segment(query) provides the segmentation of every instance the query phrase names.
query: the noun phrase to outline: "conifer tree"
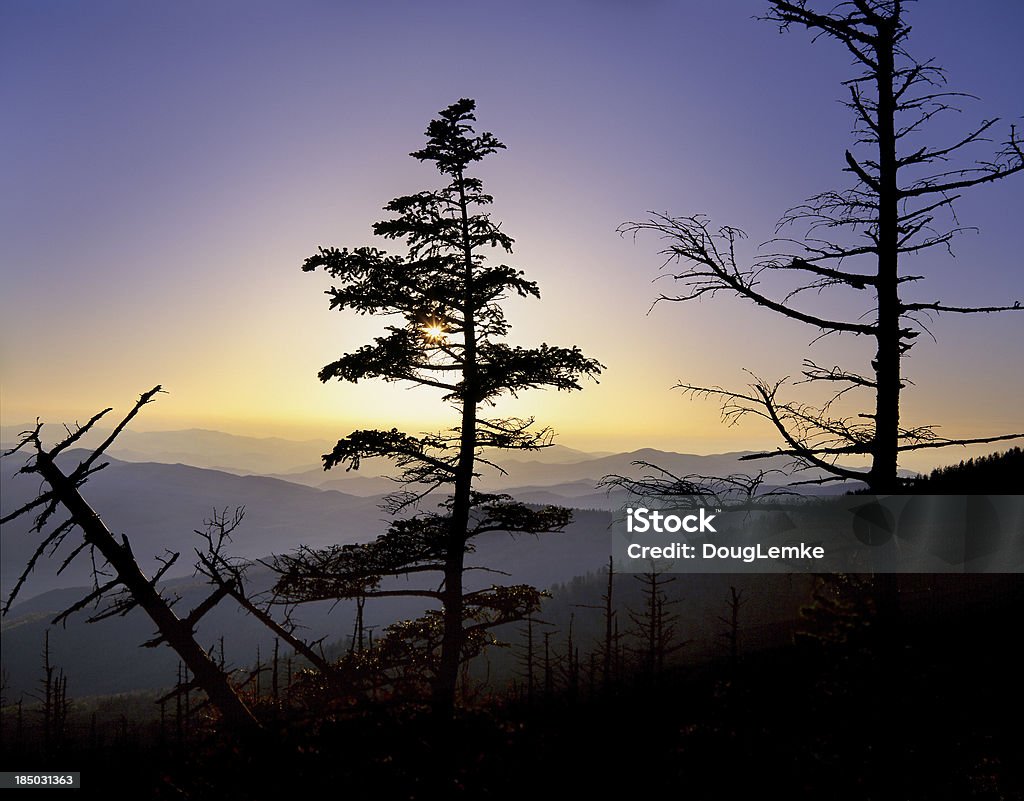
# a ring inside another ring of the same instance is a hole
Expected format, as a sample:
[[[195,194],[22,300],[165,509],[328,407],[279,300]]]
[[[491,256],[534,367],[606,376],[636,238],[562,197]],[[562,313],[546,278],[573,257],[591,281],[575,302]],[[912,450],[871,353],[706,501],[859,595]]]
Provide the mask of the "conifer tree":
[[[466,173],[473,164],[505,147],[492,134],[473,131],[475,101],[464,98],[445,109],[428,125],[426,147],[409,155],[434,165],[446,182],[442,187],[396,198],[383,208],[393,216],[372,226],[375,235],[405,242],[406,255],[392,255],[371,247],[321,248],[302,265],[305,271],[325,270],[335,282],[328,292],[332,309],[393,318],[381,337],[321,369],[319,379],[358,382],[373,378],[439,389],[459,419],[453,429],[417,437],[397,430],[356,430],[341,440],[324,459],[325,470],[339,465],[356,470],[364,459],[381,456],[400,468],[404,488],[390,497],[388,508],[396,516],[387,532],[372,543],[306,551],[277,558],[280,597],[297,602],[320,599],[414,595],[441,605],[419,620],[394,627],[377,652],[396,651],[406,660],[420,660],[432,679],[434,710],[444,718],[452,714],[460,664],[487,641],[490,628],[536,611],[541,593],[527,586],[464,589],[465,558],[477,536],[494,531],[538,533],[561,530],[570,520],[570,511],[558,507],[529,508],[505,495],[480,493],[473,485],[489,449],[535,449],[551,444],[552,431],[534,427],[532,419],[487,417],[482,413],[500,397],[536,387],[578,391],[582,377],[596,378],[603,366],[574,347],[518,347],[503,342],[509,330],[501,302],[512,295],[540,298],[537,285],[511,266],[487,264],[487,252],[511,252],[513,241],[485,211],[494,199],[484,192],[481,180]],[[433,573],[439,581],[416,590],[387,583],[390,578]],[[427,495],[443,488],[448,495],[435,511],[422,511]]]

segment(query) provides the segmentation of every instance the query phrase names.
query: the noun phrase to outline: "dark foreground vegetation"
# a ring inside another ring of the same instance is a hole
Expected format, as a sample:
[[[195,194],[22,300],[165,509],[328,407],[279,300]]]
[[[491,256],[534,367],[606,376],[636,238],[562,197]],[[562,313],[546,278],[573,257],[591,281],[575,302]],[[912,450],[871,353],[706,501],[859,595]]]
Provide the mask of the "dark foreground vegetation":
[[[573,794],[618,792],[704,799],[739,798],[768,793],[790,798],[909,799],[1024,799],[1024,732],[1019,719],[1024,700],[1015,648],[1024,584],[1017,576],[909,576],[901,579],[904,616],[898,650],[880,649],[872,631],[871,584],[849,577],[822,579],[804,609],[801,633],[784,647],[729,657],[688,665],[677,659],[661,669],[640,664],[605,685],[600,669],[539,664],[532,691],[521,681],[462,706],[453,721],[442,725],[430,714],[429,695],[399,697],[381,692],[357,696],[319,686],[311,674],[301,674],[247,699],[266,731],[259,740],[243,741],[227,735],[207,709],[184,697],[160,706],[145,698],[133,711],[129,700],[75,703],[66,730],[44,742],[38,710],[6,708],[3,720],[4,769],[80,769],[88,787],[135,798],[273,798],[298,790],[325,788],[353,799],[566,797]]]

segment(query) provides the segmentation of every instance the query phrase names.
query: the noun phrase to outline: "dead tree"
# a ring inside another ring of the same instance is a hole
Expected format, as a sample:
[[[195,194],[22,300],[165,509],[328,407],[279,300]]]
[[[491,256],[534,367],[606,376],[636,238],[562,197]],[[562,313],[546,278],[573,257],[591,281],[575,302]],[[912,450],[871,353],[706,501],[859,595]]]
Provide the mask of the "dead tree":
[[[543,637],[544,648],[543,663],[544,691],[544,698],[546,702],[552,698],[554,683],[554,678],[553,667],[550,650],[550,638],[553,632],[545,631]]]
[[[561,670],[565,683],[567,701],[573,705],[578,699],[580,682],[580,667],[579,650],[574,637],[575,614],[571,613],[569,621],[564,660],[561,666]]]
[[[44,632],[43,663],[43,676],[40,682],[42,687],[40,700],[42,704],[41,708],[43,752],[49,754],[52,742],[52,732],[54,697],[54,673],[55,669],[50,660],[49,637],[49,628]]]
[[[245,513],[244,508],[238,506],[230,516],[227,510],[214,510],[210,519],[206,520],[204,530],[194,530],[203,541],[206,547],[195,549],[197,572],[205,576],[216,589],[217,594],[231,598],[249,614],[269,629],[278,639],[282,640],[307,660],[331,683],[337,682],[336,670],[322,651],[322,639],[311,643],[305,641],[295,634],[296,625],[286,610],[283,622],[277,620],[270,612],[275,600],[274,595],[264,599],[251,597],[246,590],[245,573],[251,567],[251,563],[228,555],[226,549],[234,532],[242,523]]]
[[[613,655],[616,645],[614,632],[616,612],[613,605],[614,575],[614,560],[611,555],[609,559],[606,591],[602,598],[604,605],[604,615],[605,631],[602,652],[602,687],[607,690],[611,682],[613,662]]]
[[[768,420],[783,441],[777,450],[749,455],[747,460],[789,455],[797,468],[817,468],[826,475],[813,481],[860,480],[877,493],[890,493],[902,486],[897,471],[899,455],[910,451],[998,441],[1024,436],[1016,432],[973,439],[950,439],[937,435],[934,426],[908,428],[900,424],[901,394],[907,383],[902,364],[933,315],[989,313],[1020,310],[1020,303],[962,306],[911,294],[925,276],[910,273],[907,256],[948,248],[962,229],[951,210],[962,192],[1024,171],[1024,154],[1017,129],[1011,125],[1002,146],[995,154],[973,159],[967,154],[994,131],[999,120],[988,120],[950,143],[922,144],[931,119],[950,110],[960,94],[946,90],[944,72],[930,60],[920,61],[905,49],[910,30],[901,0],[854,0],[815,11],[810,0],[771,0],[766,18],[786,30],[795,25],[844,46],[861,70],[844,83],[854,120],[853,142],[843,155],[844,170],[853,176],[852,187],[825,191],[783,214],[769,253],[748,260],[739,250],[743,232],[732,226],[713,226],[707,217],[654,214],[646,221],[625,223],[621,232],[653,232],[663,239],[666,272],[681,289],[658,300],[687,301],[720,294],[735,295],[783,317],[806,324],[821,335],[854,335],[872,340],[874,352],[865,366],[825,366],[808,359],[802,366],[803,381],[829,387],[831,399],[820,406],[783,397],[785,380],[769,381],[756,377],[745,391],[683,383],[678,386],[693,395],[720,399],[728,423],[752,414]],[[849,317],[829,316],[805,298],[838,292],[853,300]],[[839,463],[852,457],[868,458],[870,466],[862,471]],[[798,239],[783,235],[794,225],[804,230]],[[848,400],[856,413],[840,410]]]
[[[366,598],[358,595],[355,599],[356,611],[354,623],[354,628],[349,650],[350,655],[354,653],[363,651],[365,647],[365,606]]]
[[[609,474],[602,477],[597,485],[610,492],[615,488],[623,490],[634,500],[653,499],[683,507],[702,505],[719,507],[734,506],[751,503],[755,498],[764,498],[794,494],[778,486],[765,491],[764,486],[769,476],[784,472],[777,469],[760,471],[755,475],[738,473],[720,477],[691,474],[680,476],[663,467],[644,460],[637,460],[629,463],[643,472],[638,476],[628,476],[617,474]]]
[[[535,698],[537,683],[537,670],[538,662],[537,645],[535,633],[535,626],[542,626],[549,627],[553,624],[546,621],[538,619],[532,611],[525,618],[525,628],[523,632],[525,641],[521,647],[523,652],[517,657],[522,671],[521,675],[526,684],[526,700],[528,704],[532,704]]]
[[[272,697],[275,707],[279,704],[280,699],[279,686],[279,650],[280,638],[275,638],[274,643],[271,680],[271,691]]]
[[[718,621],[723,624],[724,629],[720,634],[727,646],[729,657],[730,670],[734,675],[739,661],[739,628],[740,610],[750,600],[744,597],[743,590],[739,590],[734,586],[730,586],[730,596],[726,603],[727,607],[726,615],[718,617]]]
[[[157,627],[158,635],[144,644],[149,648],[165,643],[174,649],[194,676],[194,680],[220,712],[226,722],[243,735],[256,733],[261,727],[233,688],[229,679],[195,639],[194,630],[200,619],[228,593],[221,587],[181,619],[173,609],[174,601],[167,598],[157,589],[157,583],[178,558],[179,553],[167,553],[153,578],[149,578],[139,566],[127,536],[122,534],[119,542],[81,494],[80,488],[91,475],[107,466],[99,461],[105,451],[136,415],[162,389],[158,386],[140,396],[133,408],[94,451],[67,474],[56,463],[57,456],[80,440],[111,408],[98,413],[50,449],[45,449],[40,438],[42,423],[24,433],[18,445],[5,455],[30,448],[30,457],[18,473],[39,475],[49,488],[32,501],[3,518],[1,524],[38,509],[32,529],[44,536],[6,601],[3,612],[7,613],[28,576],[45,554],[54,555],[76,528],[82,536],[62,562],[59,573],[84,552],[93,562],[93,589],[88,595],[57,615],[52,622],[61,623],[74,613],[94,604],[97,611],[88,618],[89,623],[125,614],[140,606]],[[69,516],[43,535],[46,525],[62,506]],[[108,605],[99,609],[100,601],[105,599]]]
[[[590,681],[593,686],[597,672],[596,661],[600,656],[602,689],[607,690],[611,682],[615,651],[618,646],[617,625],[617,612],[613,606],[614,583],[614,558],[610,556],[608,561],[606,591],[601,597],[602,603],[598,605],[590,604],[575,604],[576,608],[601,609],[604,625],[603,638],[596,651],[591,653],[591,670]],[[608,482],[614,479],[612,483],[627,482],[631,479],[616,476],[603,479]]]
[[[41,705],[39,712],[42,724],[42,741],[44,754],[51,754],[63,744],[66,732],[68,715],[70,711],[70,703],[67,698],[67,677],[62,668],[58,668],[51,661],[49,629],[44,632],[44,642],[42,655],[43,663],[43,675],[40,681],[40,693],[37,697]]]
[[[680,599],[670,600],[666,595],[665,586],[675,581],[676,577],[665,578],[665,574],[652,567],[649,572],[634,576],[640,583],[642,588],[643,606],[642,610],[627,610],[634,628],[633,632],[640,644],[634,649],[643,675],[656,677],[662,674],[668,657],[688,645],[689,641],[682,642],[677,640],[677,626],[679,615],[671,611],[671,607],[680,604]]]

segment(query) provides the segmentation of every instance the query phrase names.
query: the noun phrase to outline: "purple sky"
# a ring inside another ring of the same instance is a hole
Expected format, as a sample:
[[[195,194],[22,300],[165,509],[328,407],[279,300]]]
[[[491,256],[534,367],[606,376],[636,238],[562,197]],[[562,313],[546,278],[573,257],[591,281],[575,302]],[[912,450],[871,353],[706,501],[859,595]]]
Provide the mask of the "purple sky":
[[[603,449],[661,448],[699,452],[775,445],[772,435],[760,427],[722,428],[715,404],[690,401],[669,388],[679,380],[741,388],[747,367],[769,378],[796,373],[804,356],[861,367],[872,355],[867,341],[809,343],[815,333],[732,299],[649,309],[660,264],[655,240],[622,241],[614,228],[646,211],[702,212],[745,229],[754,245],[768,238],[780,213],[817,191],[845,184],[842,155],[849,142],[850,113],[838,103],[851,60],[837,44],[754,20],[760,2],[368,3],[51,2],[7,0],[0,7],[0,217],[2,424],[82,418],[107,405],[123,406],[157,382],[172,392],[145,413],[140,428],[202,426],[256,435],[339,436],[354,428],[395,424],[419,431],[448,423],[448,410],[431,395],[385,386],[320,385],[315,373],[325,363],[368,340],[380,325],[327,311],[323,277],[303,275],[298,266],[319,245],[373,244],[369,229],[391,197],[433,186],[437,173],[408,157],[435,112],[462,96],[478,100],[479,129],[492,131],[509,147],[479,168],[496,200],[494,214],[517,241],[514,263],[541,285],[542,301],[510,303],[514,342],[576,344],[609,367],[601,383],[575,395],[526,393],[514,408],[555,426],[564,444]],[[916,384],[904,397],[907,423],[941,423],[945,433],[974,436],[1024,429],[1024,314],[936,320],[937,343],[921,341],[906,366]],[[911,5],[911,51],[946,67],[952,88],[980,96],[931,128],[936,143],[962,133],[983,117],[1024,115],[1024,60],[1020,46],[1024,3],[930,0]],[[1020,228],[1024,177],[975,191],[958,205],[961,223],[981,230],[957,241],[955,261],[936,253],[913,267],[927,276],[921,299],[985,303],[1024,299]]]

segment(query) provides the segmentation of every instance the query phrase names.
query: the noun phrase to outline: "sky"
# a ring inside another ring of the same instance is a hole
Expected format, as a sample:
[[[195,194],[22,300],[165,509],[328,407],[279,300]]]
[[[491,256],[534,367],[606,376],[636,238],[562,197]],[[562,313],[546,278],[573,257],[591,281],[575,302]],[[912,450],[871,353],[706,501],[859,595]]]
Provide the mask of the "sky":
[[[300,264],[320,246],[379,245],[370,230],[390,198],[438,185],[432,168],[408,157],[436,112],[463,96],[477,100],[478,130],[491,131],[508,146],[478,167],[505,230],[517,241],[511,263],[540,284],[542,299],[508,302],[512,343],[575,345],[607,366],[601,381],[577,393],[530,392],[503,408],[555,427],[564,445],[593,450],[661,449],[700,453],[774,447],[778,441],[763,425],[723,426],[714,401],[693,401],[671,387],[680,382],[742,389],[750,371],[771,379],[797,375],[803,358],[860,367],[872,356],[868,340],[814,339],[817,332],[732,298],[650,306],[661,290],[657,239],[620,237],[615,228],[648,212],[699,213],[746,230],[751,253],[770,236],[782,211],[825,189],[846,185],[842,153],[850,144],[850,114],[839,101],[854,67],[839,45],[754,19],[766,6],[752,0],[520,2],[152,2],[2,0],[0,8],[0,414],[4,425],[82,420],[106,405],[124,409],[156,383],[169,390],[139,418],[137,429],[212,428],[251,436],[340,437],[357,428],[397,426],[416,433],[454,424],[452,412],[430,391],[373,383],[321,385],[319,367],[371,340],[383,322],[328,310],[325,275],[301,273]],[[1024,431],[1024,313],[936,318],[906,363],[905,423],[936,424],[950,437]],[[932,126],[935,142],[949,140],[984,118],[1002,116],[1001,135],[1024,113],[1024,60],[1019,45],[1024,3],[929,0],[911,6],[911,51],[946,67],[951,88],[978,96]],[[935,251],[912,266],[927,276],[920,299],[983,304],[1024,299],[1020,231],[1024,176],[970,192],[958,205],[959,223],[979,229],[955,242],[955,260]],[[856,315],[860,309],[823,295],[820,308]],[[959,451],[907,461],[913,467],[962,458]]]

